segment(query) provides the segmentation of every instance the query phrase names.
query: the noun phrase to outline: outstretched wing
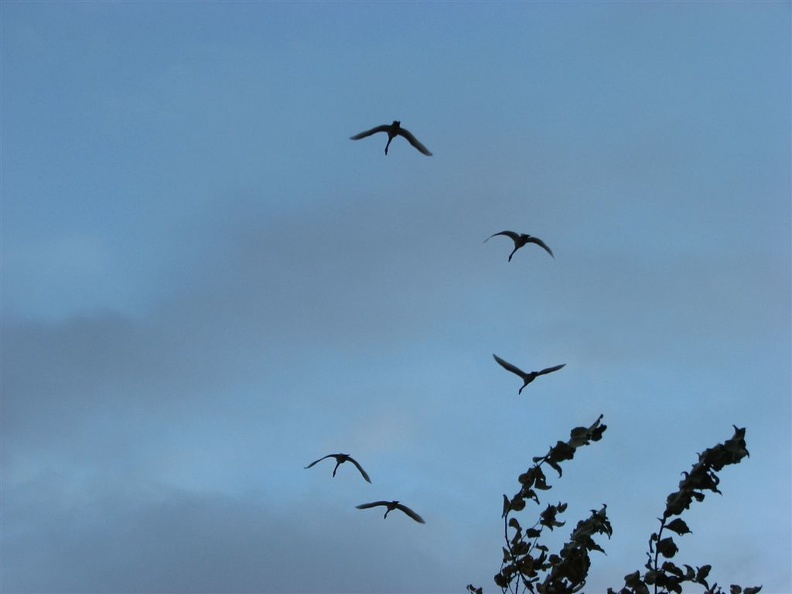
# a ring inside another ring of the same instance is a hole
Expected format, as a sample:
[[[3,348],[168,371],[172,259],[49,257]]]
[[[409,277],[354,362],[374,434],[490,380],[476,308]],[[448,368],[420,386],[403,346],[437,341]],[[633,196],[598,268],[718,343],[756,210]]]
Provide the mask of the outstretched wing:
[[[332,454],[329,455],[327,455],[309,464],[309,465],[303,468],[307,469],[313,467],[314,465],[323,460],[327,458],[335,456]]]
[[[351,457],[346,458],[355,465],[355,466],[359,471],[363,477],[367,482],[371,483],[371,481],[367,473],[366,472],[358,462]]]
[[[376,501],[374,502],[362,504],[356,506],[357,509],[367,509],[379,506],[388,506],[390,502],[384,501]]]
[[[425,524],[425,522],[423,518],[411,509],[404,505],[400,503],[396,505],[396,507],[418,523]]]
[[[554,372],[559,370],[565,366],[565,364],[562,364],[547,368],[546,368],[538,372],[536,372],[536,375],[542,375]]]
[[[519,238],[519,234],[512,231],[503,231],[494,234],[484,240],[485,242],[489,239],[493,237],[501,235],[506,236],[510,238],[514,241],[517,242],[518,238]]]
[[[398,134],[402,136],[407,139],[409,143],[423,154],[428,156],[432,156],[432,153],[423,145],[416,139],[414,135],[404,128],[399,128]]]
[[[369,136],[379,132],[386,132],[390,129],[390,125],[381,125],[350,137],[350,139],[355,140],[361,139]]]
[[[535,237],[528,238],[528,242],[536,244],[543,248],[546,251],[553,257],[554,257],[552,250],[540,239]]]
[[[515,366],[509,363],[497,356],[498,355],[492,354],[497,363],[507,370],[523,378],[527,375],[527,374]]]

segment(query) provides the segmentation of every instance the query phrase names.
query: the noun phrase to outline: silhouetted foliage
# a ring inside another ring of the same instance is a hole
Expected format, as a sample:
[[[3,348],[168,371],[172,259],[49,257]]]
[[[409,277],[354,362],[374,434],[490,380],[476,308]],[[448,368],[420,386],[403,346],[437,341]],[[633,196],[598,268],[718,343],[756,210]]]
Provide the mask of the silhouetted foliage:
[[[545,463],[562,476],[561,463],[573,459],[578,448],[600,440],[607,426],[601,423],[602,415],[589,427],[578,427],[572,430],[568,442],[559,441],[543,456],[533,458],[534,465],[517,478],[522,488],[512,497],[503,496],[504,537],[507,545],[503,548],[503,559],[500,571],[495,577],[495,583],[504,591],[519,592],[521,587],[528,592],[552,593],[576,592],[583,586],[590,566],[589,551],[603,551],[594,541],[592,536],[599,534],[611,535],[611,527],[606,514],[606,505],[597,511],[593,509],[589,518],[578,523],[569,540],[558,553],[552,553],[539,540],[545,529],[552,531],[566,524],[558,518],[566,511],[567,503],[548,504],[531,527],[524,529],[514,514],[524,510],[529,499],[540,506],[539,491],[546,491],[551,488],[542,467]]]
[[[579,521],[559,553],[552,553],[539,540],[545,529],[552,531],[566,524],[558,518],[566,511],[567,503],[548,504],[531,527],[523,528],[514,514],[522,512],[529,500],[540,506],[539,492],[551,489],[542,468],[545,463],[562,476],[560,463],[572,459],[578,448],[600,440],[607,427],[600,416],[591,426],[574,428],[567,442],[559,441],[543,456],[533,458],[534,465],[518,477],[521,488],[512,498],[503,495],[504,545],[501,567],[494,580],[504,593],[569,594],[582,591],[591,566],[589,552],[605,552],[592,537],[604,534],[610,538],[612,531],[604,503],[599,510],[593,510],[587,519]],[[706,594],[726,594],[717,583],[708,583],[711,565],[693,566],[685,564],[680,567],[670,560],[678,554],[678,547],[673,537],[691,533],[687,523],[679,517],[694,501],[704,501],[706,491],[718,492],[719,477],[715,474],[730,464],[736,464],[749,455],[744,438],[746,430],[735,427],[734,435],[728,440],[704,451],[689,472],[684,472],[677,491],[668,495],[658,531],[650,536],[645,573],[636,571],[624,577],[624,586],[618,590],[608,589],[608,594],[680,594],[685,582],[703,586]],[[731,584],[728,594],[758,594],[762,586],[744,588]],[[467,585],[469,594],[483,594],[483,588]]]
[[[654,593],[682,593],[682,583],[689,582],[704,586],[706,594],[720,594],[724,591],[714,582],[711,586],[707,579],[711,570],[710,564],[694,567],[684,564],[684,569],[669,560],[676,556],[679,550],[673,535],[665,536],[664,531],[670,531],[679,537],[692,532],[681,518],[668,519],[680,515],[689,508],[693,501],[704,501],[706,490],[720,494],[718,487],[720,480],[716,473],[727,465],[736,464],[749,455],[744,437],[746,429],[734,427],[734,435],[728,440],[704,451],[689,472],[684,472],[677,491],[668,495],[658,531],[650,536],[645,573],[637,571],[625,576],[625,585],[618,592],[608,588],[608,594],[649,594],[651,585]],[[744,588],[731,584],[729,594],[755,594],[761,590],[761,586]]]

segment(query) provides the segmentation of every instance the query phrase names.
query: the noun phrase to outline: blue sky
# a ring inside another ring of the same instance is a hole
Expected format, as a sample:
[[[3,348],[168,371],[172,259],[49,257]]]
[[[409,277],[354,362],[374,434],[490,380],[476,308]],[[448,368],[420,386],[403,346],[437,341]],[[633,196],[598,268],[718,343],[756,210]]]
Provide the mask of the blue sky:
[[[792,592],[791,342],[790,3],[426,3],[2,2],[2,588],[4,592],[460,592],[471,582],[494,592],[502,545],[501,497],[517,491],[517,476],[572,428],[605,416],[605,439],[577,453],[545,502],[568,501],[567,526],[550,539],[559,546],[577,521],[606,502],[615,533],[594,562],[586,592],[601,592],[644,564],[647,541],[669,494],[700,451],[732,436],[732,424],[746,427],[750,458],[721,472],[721,491],[684,515],[694,534],[679,539],[681,563],[711,564],[718,583],[762,584],[768,593]],[[350,135],[397,118],[435,154],[426,158],[398,137],[384,156],[384,134],[351,143]],[[353,506],[377,499],[400,499],[427,519],[424,525]],[[492,352],[528,370],[567,363],[517,395],[520,380],[496,366]],[[331,478],[332,461],[304,470],[309,461],[332,452],[350,452],[372,476],[369,486],[346,464]],[[557,257],[528,245],[507,262],[511,241],[490,234],[506,229],[529,233],[545,240]]]

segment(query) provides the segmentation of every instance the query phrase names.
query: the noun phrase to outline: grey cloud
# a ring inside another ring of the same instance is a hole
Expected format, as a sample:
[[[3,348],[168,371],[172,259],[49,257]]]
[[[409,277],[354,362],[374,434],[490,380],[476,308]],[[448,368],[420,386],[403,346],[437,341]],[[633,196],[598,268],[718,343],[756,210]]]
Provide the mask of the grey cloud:
[[[13,490],[4,497],[4,506],[11,520],[4,522],[4,531],[15,534],[14,546],[4,549],[4,588],[8,591],[50,591],[55,584],[60,592],[259,592],[266,591],[289,592],[414,592],[404,573],[420,573],[429,578],[426,587],[440,592],[458,585],[458,577],[448,574],[440,560],[416,549],[414,543],[421,535],[393,522],[392,538],[372,549],[367,523],[382,519],[355,516],[352,509],[345,523],[331,517],[342,512],[331,508],[321,510],[326,516],[295,509],[273,513],[270,503],[254,498],[153,489],[143,492],[133,484],[119,490],[98,494],[67,506],[60,505],[62,498],[55,488],[43,495],[39,484]],[[25,504],[32,495],[36,505]],[[27,519],[21,527],[15,519]]]

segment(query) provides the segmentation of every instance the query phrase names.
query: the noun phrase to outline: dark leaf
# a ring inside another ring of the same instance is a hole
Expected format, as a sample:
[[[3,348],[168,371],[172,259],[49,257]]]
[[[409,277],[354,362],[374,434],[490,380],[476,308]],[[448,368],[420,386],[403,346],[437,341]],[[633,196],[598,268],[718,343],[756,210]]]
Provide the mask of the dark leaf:
[[[556,519],[556,515],[563,512],[566,507],[566,504],[559,504],[558,506],[548,505],[546,509],[540,514],[540,524],[551,529],[563,526],[565,522],[558,522]]]
[[[681,514],[684,510],[688,509],[691,503],[691,492],[683,490],[676,492],[669,495],[666,502],[666,509],[664,513],[665,518],[675,515]]]
[[[625,584],[631,587],[634,587],[636,583],[640,583],[641,579],[640,578],[640,573],[637,569],[636,571],[632,573],[625,576],[624,577]]]
[[[559,441],[550,451],[548,455],[548,463],[550,460],[557,462],[573,459],[575,450],[575,448],[567,443],[561,442]]]
[[[684,575],[683,571],[673,563],[669,561],[663,562],[662,568],[665,572],[670,573],[678,577],[683,577]]]
[[[532,469],[518,476],[518,481],[521,485],[529,487],[532,486],[535,480],[534,472],[533,471],[539,467],[533,467]]]
[[[644,582],[641,578],[641,575],[639,571],[636,571],[631,574],[625,575],[625,585],[632,589],[632,592],[636,594],[649,594],[649,590]]]
[[[504,574],[500,573],[494,576],[494,581],[497,586],[503,589],[505,589],[508,587],[511,580],[503,575]]]
[[[523,578],[533,576],[537,573],[534,569],[534,559],[529,555],[522,558],[517,564],[517,568]]]
[[[528,538],[537,538],[541,535],[541,531],[537,529],[533,528],[530,528],[525,531],[525,537]]]
[[[512,550],[512,555],[517,556],[524,555],[528,553],[530,549],[529,544],[523,541],[518,541],[520,542],[513,543]]]
[[[547,485],[545,475],[539,466],[534,467],[534,488],[542,490],[549,490],[551,487]]]
[[[529,498],[533,500],[538,504],[539,500],[538,496],[533,489],[527,489],[523,488],[519,495],[524,498]]]
[[[514,496],[516,497],[509,503],[511,510],[516,511],[522,511],[525,507],[525,500],[518,496]]]
[[[711,570],[711,565],[704,565],[699,567],[696,575],[695,581],[698,583],[707,584],[702,580],[706,580]]]
[[[591,440],[593,441],[597,441],[601,440],[603,434],[607,428],[608,425],[602,424],[592,431]]]
[[[605,554],[605,551],[597,544],[592,540],[589,539],[589,541],[586,546],[587,550],[597,551],[602,553]]]
[[[658,552],[666,558],[672,558],[678,551],[678,549],[672,538],[668,537],[661,540],[657,542],[657,548]]]
[[[575,447],[579,447],[588,443],[590,434],[591,434],[589,428],[581,427],[577,427],[572,430],[570,436],[570,440],[569,444]]]
[[[560,466],[553,460],[548,458],[546,461],[552,468],[558,472],[559,477],[563,476],[562,475],[562,471]]]
[[[644,580],[646,584],[651,585],[655,583],[657,579],[663,577],[663,575],[660,571],[651,570],[646,572],[644,576]]]
[[[681,518],[677,518],[664,526],[668,529],[678,534],[683,535],[691,532],[686,524]]]

